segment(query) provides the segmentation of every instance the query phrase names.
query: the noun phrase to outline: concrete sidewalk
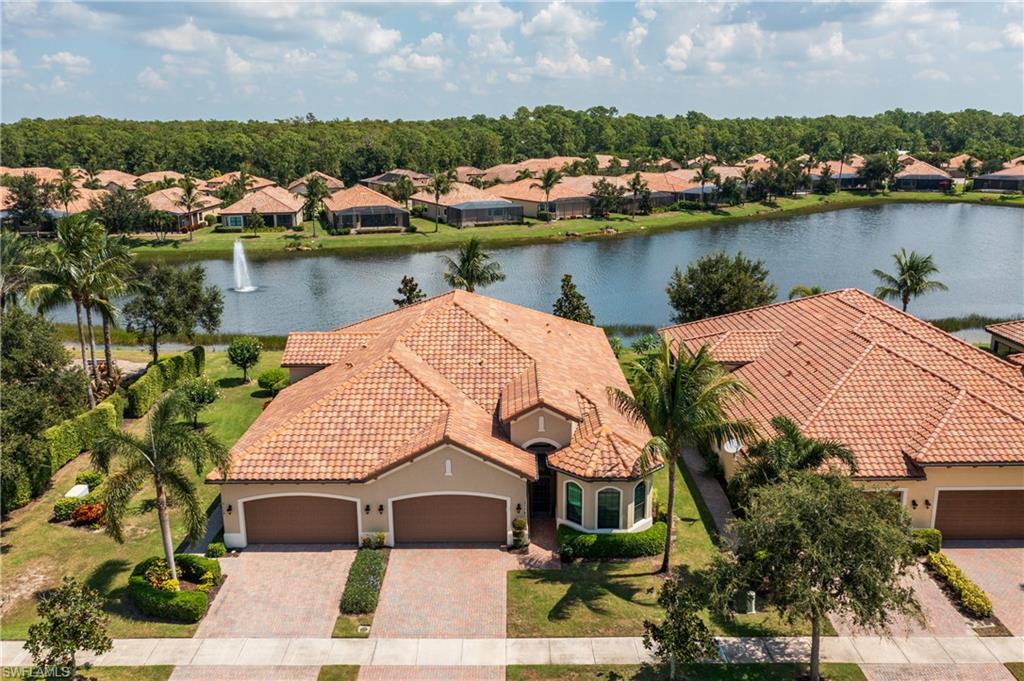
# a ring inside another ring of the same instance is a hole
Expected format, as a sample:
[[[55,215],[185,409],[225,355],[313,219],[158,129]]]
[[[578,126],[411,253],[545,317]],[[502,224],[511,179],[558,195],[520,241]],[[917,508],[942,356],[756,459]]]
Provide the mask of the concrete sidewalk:
[[[191,666],[312,666],[348,664],[366,666],[461,666],[637,664],[652,659],[639,638],[473,639],[330,639],[306,638],[152,639],[115,639],[112,651],[98,657],[81,654],[79,663],[90,662],[98,666],[135,666],[158,665]],[[848,636],[822,638],[822,660],[863,664],[979,664],[1024,661],[1024,637],[979,638],[974,636],[943,638],[929,637],[893,638]],[[809,654],[810,638],[752,638],[718,638],[722,660],[737,663],[805,661]],[[20,641],[2,641],[0,655],[3,666],[27,666],[32,664]]]

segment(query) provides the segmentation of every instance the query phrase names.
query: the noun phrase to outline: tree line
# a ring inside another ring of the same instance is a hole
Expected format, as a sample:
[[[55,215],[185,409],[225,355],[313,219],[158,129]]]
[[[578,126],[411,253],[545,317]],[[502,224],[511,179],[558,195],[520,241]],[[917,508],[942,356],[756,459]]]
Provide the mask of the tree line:
[[[76,165],[91,170],[113,168],[135,173],[172,169],[205,178],[248,165],[254,173],[285,183],[316,169],[341,178],[348,184],[398,166],[429,172],[467,164],[483,168],[527,158],[612,153],[624,160],[667,157],[678,161],[709,152],[725,163],[735,163],[757,151],[791,158],[805,152],[819,158],[837,158],[846,153],[873,154],[897,149],[948,156],[965,151],[984,159],[1005,160],[1024,151],[1024,116],[970,109],[957,112],[910,112],[898,109],[871,116],[841,116],[714,119],[696,111],[677,116],[621,114],[614,108],[594,107],[580,111],[555,106],[521,107],[511,115],[461,117],[426,121],[344,120],[319,121],[314,115],[271,121],[134,121],[82,116],[62,119],[24,119],[0,126],[0,152],[6,165],[18,167]]]

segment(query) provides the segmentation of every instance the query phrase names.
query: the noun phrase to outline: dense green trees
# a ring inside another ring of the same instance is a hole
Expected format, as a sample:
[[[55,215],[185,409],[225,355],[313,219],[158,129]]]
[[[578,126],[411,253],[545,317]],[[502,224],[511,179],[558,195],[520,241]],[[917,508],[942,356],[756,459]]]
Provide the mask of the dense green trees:
[[[572,279],[572,275],[567,273],[563,275],[561,282],[561,295],[555,302],[553,308],[553,315],[590,325],[594,325],[594,315],[585,298],[578,290]]]
[[[532,108],[521,107],[511,115],[494,118],[481,115],[429,121],[319,120],[311,116],[275,121],[125,121],[86,116],[52,120],[26,119],[0,126],[0,154],[7,166],[61,166],[69,164],[92,168],[118,168],[137,173],[169,168],[206,178],[251,162],[253,173],[285,183],[315,169],[342,178],[347,184],[397,166],[427,171],[464,164],[481,167],[533,157],[614,153],[630,168],[634,159],[666,157],[686,160],[706,151],[729,163],[759,151],[791,159],[805,151],[816,158],[838,158],[841,153],[869,154],[898,148],[949,156],[965,150],[982,159],[1007,159],[1024,151],[1024,127],[1021,116],[968,109],[960,112],[908,112],[897,109],[873,116],[778,117],[763,119],[712,119],[698,111],[672,117],[621,115],[614,108],[596,107],[576,112],[556,105]]]
[[[677,267],[670,279],[667,289],[670,304],[675,312],[672,318],[674,322],[682,323],[766,305],[774,301],[777,294],[777,287],[768,281],[769,272],[762,261],[746,258],[741,252],[731,257],[722,250],[704,256],[687,266],[685,273]]]

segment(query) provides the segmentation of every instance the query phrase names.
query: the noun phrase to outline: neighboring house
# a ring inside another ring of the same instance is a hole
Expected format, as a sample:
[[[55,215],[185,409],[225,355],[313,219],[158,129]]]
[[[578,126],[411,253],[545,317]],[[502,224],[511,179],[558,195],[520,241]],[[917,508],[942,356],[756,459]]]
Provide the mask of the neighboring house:
[[[310,179],[315,176],[320,178],[324,183],[328,191],[332,193],[344,189],[344,183],[339,179],[319,171],[312,171],[294,181],[288,185],[287,189],[292,192],[303,196],[307,196],[307,186]]]
[[[948,190],[952,184],[952,178],[949,173],[928,163],[908,156],[900,161],[903,165],[903,169],[896,173],[893,189],[904,190],[943,191]]]
[[[1024,319],[986,326],[985,330],[991,334],[991,349],[994,354],[1002,354],[1007,351],[1010,355],[1024,353]]]
[[[361,179],[359,182],[376,191],[382,191],[389,188],[397,182],[400,177],[407,177],[412,183],[414,188],[421,189],[427,186],[431,181],[431,175],[407,169],[394,169],[373,177]]]
[[[458,182],[468,183],[474,179],[482,179],[486,171],[472,166],[457,166],[455,169],[456,178]]]
[[[752,419],[765,437],[772,433],[767,421],[778,414],[793,419],[807,436],[837,440],[853,450],[857,469],[852,478],[866,486],[898,491],[916,527],[937,527],[947,539],[1024,539],[1024,375],[1022,369],[856,289],[846,289],[666,328],[661,334],[693,352],[706,344],[715,358],[750,387],[753,394],[730,407],[731,416]],[[725,445],[719,455],[726,477],[731,478],[744,456],[741,445]]]
[[[215,214],[222,202],[215,197],[203,194],[199,194],[197,198],[197,207],[190,213],[179,205],[184,190],[179,187],[172,187],[147,194],[144,198],[153,210],[166,212],[176,216],[178,229],[188,231],[203,226],[207,214]]]
[[[484,190],[490,195],[509,200],[521,207],[525,216],[534,218],[538,217],[539,212],[548,212],[552,219],[562,219],[582,217],[588,217],[592,214],[591,185],[580,186],[576,183],[566,182],[571,178],[564,178],[561,182],[555,186],[547,197],[540,187],[538,179],[526,179],[506,184],[498,184]]]
[[[816,186],[821,180],[823,169],[827,166],[831,172],[830,178],[835,182],[838,189],[852,189],[865,186],[865,182],[860,176],[858,171],[863,166],[863,160],[857,161],[852,159],[847,164],[836,160],[824,161],[817,170],[810,173],[812,184]]]
[[[185,175],[177,171],[164,170],[148,172],[138,176],[138,185],[141,186],[148,184],[170,180],[176,182],[184,179]]]
[[[992,173],[976,176],[973,181],[973,189],[977,191],[1014,191],[1019,192],[1024,190],[1024,165],[1013,165]]]
[[[741,165],[749,166],[757,170],[763,170],[771,167],[772,163],[771,159],[765,155],[760,153],[757,153],[743,160]],[[798,157],[796,160],[804,160]],[[805,154],[803,158],[807,158]]]
[[[1024,154],[1011,159],[1004,164],[1006,168],[1017,166],[1024,165]]]
[[[237,180],[240,175],[240,171],[233,171],[210,179],[205,181],[206,190],[212,192],[216,191],[229,184]],[[277,183],[272,180],[258,176],[253,175],[249,175],[249,182],[246,191],[251,193],[270,187],[276,187]]]
[[[455,182],[449,193],[441,196],[439,203],[435,203],[434,194],[428,191],[421,191],[411,197],[414,206],[420,205],[424,206],[424,217],[432,221],[436,218],[452,227],[464,227],[522,222],[524,213],[522,207],[514,203],[467,184]]]
[[[222,224],[228,227],[244,227],[248,225],[248,219],[254,210],[261,215],[267,226],[292,228],[302,223],[304,199],[281,187],[274,185],[250,192],[237,202],[220,210]]]
[[[19,177],[27,175],[34,175],[40,183],[54,183],[59,182],[62,176],[62,171],[58,169],[46,167],[31,167],[15,168],[0,166],[0,176],[6,175],[12,177]],[[73,169],[76,180],[76,184],[80,185],[85,179],[85,173],[79,169]]]
[[[27,227],[16,223],[12,216],[11,205],[13,201],[13,197],[9,188],[0,185],[0,221],[6,223],[10,219],[12,226],[20,231],[31,232],[48,232],[54,229],[58,220],[68,216],[84,212],[90,209],[93,202],[108,194],[107,190],[93,190],[80,187],[76,189],[78,196],[66,206],[61,203],[54,203],[43,211],[44,222],[35,229],[31,229]]]
[[[967,178],[963,170],[963,165],[966,161],[971,160],[975,163],[975,168],[979,170],[983,161],[965,153],[951,157],[944,166],[944,169],[948,171],[952,177],[960,179]]]
[[[641,466],[641,452],[650,434],[620,414],[609,402],[608,387],[629,388],[602,330],[476,294],[454,291],[330,332],[290,333],[281,364],[290,370],[292,384],[275,397],[231,450],[231,464],[225,480],[214,470],[206,482],[220,485],[226,545],[239,548],[251,543],[356,543],[362,537],[383,532],[388,544],[467,542],[511,544],[513,519],[556,523],[598,533],[636,532],[652,525],[651,474],[661,463]]]
[[[656,207],[669,205],[685,198],[685,193],[695,187],[699,188],[699,184],[695,184],[691,179],[686,179],[687,174],[692,177],[692,171],[670,171],[668,172],[656,173],[644,172],[640,173],[642,179],[646,182],[651,195],[651,206]],[[626,185],[633,175],[628,174],[623,176]],[[632,199],[631,193],[627,193],[627,198]]]
[[[323,200],[327,221],[336,229],[349,229],[355,232],[382,231],[402,231],[409,226],[409,211],[403,206],[389,197],[362,185],[356,185],[334,193]]]
[[[140,185],[138,176],[118,170],[110,169],[99,171],[96,175],[96,179],[102,188],[111,191],[117,188],[133,191]]]

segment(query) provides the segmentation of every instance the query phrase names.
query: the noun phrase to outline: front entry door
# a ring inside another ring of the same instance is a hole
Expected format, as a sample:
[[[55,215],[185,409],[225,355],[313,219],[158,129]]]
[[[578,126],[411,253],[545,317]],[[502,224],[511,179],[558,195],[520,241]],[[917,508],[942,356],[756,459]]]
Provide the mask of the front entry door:
[[[534,517],[553,517],[555,508],[555,473],[547,465],[547,454],[555,450],[551,445],[539,444],[527,448],[536,455],[538,471],[538,480],[529,484],[530,515]]]

